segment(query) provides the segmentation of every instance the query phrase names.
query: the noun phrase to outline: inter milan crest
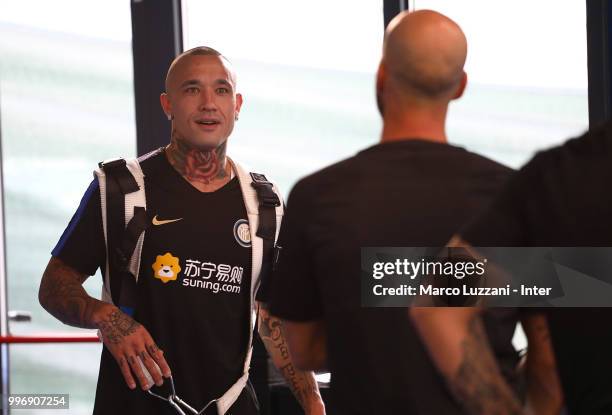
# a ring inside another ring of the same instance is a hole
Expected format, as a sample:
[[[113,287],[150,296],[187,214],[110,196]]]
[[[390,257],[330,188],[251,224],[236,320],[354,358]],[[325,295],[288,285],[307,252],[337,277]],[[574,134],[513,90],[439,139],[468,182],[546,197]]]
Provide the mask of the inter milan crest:
[[[234,225],[233,229],[233,233],[236,240],[240,246],[247,248],[251,247],[251,237],[249,224],[247,220],[243,219],[239,219]]]

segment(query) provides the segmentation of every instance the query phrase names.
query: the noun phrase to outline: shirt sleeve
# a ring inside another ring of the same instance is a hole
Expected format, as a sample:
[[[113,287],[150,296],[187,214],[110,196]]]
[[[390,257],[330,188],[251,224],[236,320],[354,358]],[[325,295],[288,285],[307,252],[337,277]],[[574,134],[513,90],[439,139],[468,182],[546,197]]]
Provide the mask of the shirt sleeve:
[[[77,209],[51,254],[81,273],[92,276],[105,262],[105,243],[102,223],[100,193],[98,181],[94,179],[85,192]]]
[[[270,280],[269,291],[269,306],[272,314],[281,318],[294,321],[310,321],[322,318],[323,313],[314,262],[313,248],[307,236],[307,232],[312,214],[310,210],[308,200],[302,186],[298,183],[292,191],[288,200],[287,209],[280,232],[278,245],[281,247],[278,262]]]

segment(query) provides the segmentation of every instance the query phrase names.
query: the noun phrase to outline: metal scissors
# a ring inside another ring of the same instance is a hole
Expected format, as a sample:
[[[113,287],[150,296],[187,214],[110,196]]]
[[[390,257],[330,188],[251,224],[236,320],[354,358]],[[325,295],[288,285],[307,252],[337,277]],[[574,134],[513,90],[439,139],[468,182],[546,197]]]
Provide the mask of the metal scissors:
[[[167,402],[175,409],[177,413],[183,415],[187,415],[183,409],[187,410],[191,414],[196,415],[200,415],[214,403],[218,400],[214,399],[209,402],[199,411],[198,411],[191,406],[180,398],[178,396],[176,393],[172,375],[169,379],[170,380],[171,392],[168,397],[165,397],[150,390],[149,388],[147,391],[150,395]]]
[[[166,397],[154,392],[149,387],[147,393],[157,398],[167,402],[175,409],[178,414],[187,415],[184,410],[193,415],[200,415],[214,403],[219,399],[214,399],[209,402],[199,411],[198,411],[180,398],[176,393],[175,387],[172,375],[169,378],[171,390],[170,394]],[[147,379],[149,386],[153,386],[155,384],[151,375],[144,365],[139,356],[138,358],[141,368]],[[154,364],[157,370],[161,373],[161,371],[155,362]]]

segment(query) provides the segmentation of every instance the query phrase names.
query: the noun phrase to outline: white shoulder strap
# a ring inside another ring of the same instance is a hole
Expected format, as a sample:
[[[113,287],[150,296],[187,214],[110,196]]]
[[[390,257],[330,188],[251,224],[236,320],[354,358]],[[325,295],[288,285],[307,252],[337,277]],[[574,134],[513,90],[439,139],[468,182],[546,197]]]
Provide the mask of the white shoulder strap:
[[[132,159],[127,161],[127,166],[134,177],[139,187],[139,191],[130,193],[125,196],[125,208],[126,226],[132,218],[134,214],[134,207],[142,207],[146,209],[146,195],[144,181],[144,175],[140,166],[139,159]],[[139,274],[142,250],[144,238],[146,231],[143,231],[138,240],[133,254],[130,259],[129,270],[135,277],[137,281]]]
[[[217,400],[218,415],[224,415],[229,408],[233,405],[247,383],[252,353],[253,332],[256,318],[256,314],[255,296],[260,282],[259,278],[262,266],[263,254],[263,240],[256,235],[259,223],[259,202],[256,191],[251,185],[253,181],[248,169],[230,159],[234,171],[239,180],[248,218],[251,237],[251,250],[252,254],[251,275],[251,293],[250,300],[251,308],[249,330],[249,337],[248,348],[244,364],[242,376]],[[283,203],[276,208],[276,230],[275,241],[278,237],[282,217],[284,212]],[[273,189],[282,202],[282,197],[277,187],[273,184]]]
[[[232,160],[230,160],[232,164],[239,181],[248,217],[252,244],[251,293],[253,299],[259,286],[259,277],[262,265],[263,251],[263,240],[256,235],[259,223],[259,202],[255,188],[251,184],[253,180],[249,173],[249,170]],[[275,240],[277,240],[284,211],[283,202],[281,205],[276,207],[276,223],[277,223]],[[273,185],[273,189],[282,202],[282,197],[276,185]]]
[[[146,208],[146,199],[144,183],[144,175],[140,166],[138,159],[130,159],[125,161],[127,167],[134,177],[139,187],[139,190],[125,195],[125,226],[132,219],[134,212],[134,207],[138,206]],[[107,218],[106,195],[106,176],[103,169],[97,168],[94,172],[99,184],[101,203],[101,209],[104,237],[107,250],[106,255],[106,263],[104,281],[102,292],[102,300],[106,302],[112,303],[112,299],[110,294],[109,259],[107,233]],[[140,265],[140,260],[145,232],[142,232],[130,261],[129,267],[130,271],[137,279]]]

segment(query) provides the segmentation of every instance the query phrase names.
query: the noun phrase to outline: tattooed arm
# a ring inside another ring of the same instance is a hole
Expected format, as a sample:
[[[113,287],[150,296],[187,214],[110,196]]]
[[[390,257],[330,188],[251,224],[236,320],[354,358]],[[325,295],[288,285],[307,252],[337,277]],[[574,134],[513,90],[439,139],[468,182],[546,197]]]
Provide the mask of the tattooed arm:
[[[142,388],[146,389],[150,386],[137,359],[141,360],[157,385],[163,383],[162,374],[166,377],[170,376],[170,370],[163,356],[163,352],[159,349],[145,328],[113,305],[95,299],[88,295],[82,285],[88,276],[80,273],[57,258],[52,257],[43,275],[39,291],[39,302],[50,313],[64,323],[73,326],[100,330],[102,340],[119,365],[126,382],[131,389],[136,387],[133,375],[137,377]],[[161,375],[156,363],[161,370]]]
[[[283,325],[285,337],[289,345],[294,363],[299,369],[306,370],[323,371],[327,370],[327,352],[325,327],[321,321],[297,322],[287,321],[283,321]]]
[[[306,414],[325,414],[325,410],[315,377],[313,372],[309,372],[298,370],[293,363],[288,344],[285,338],[281,320],[271,315],[264,304],[259,303],[259,325],[258,330],[263,342],[275,365],[287,382],[292,392],[300,404]]]
[[[529,314],[520,320],[528,340],[528,349],[525,367],[527,386],[527,392],[526,413],[542,415],[558,415],[561,411],[563,403],[563,397],[561,385],[557,372],[556,362],[553,350],[546,318],[541,314]]]
[[[478,310],[474,308],[420,308],[414,307],[410,309],[411,317],[434,362],[447,382],[453,395],[469,414],[488,415],[521,415],[521,405],[509,386],[503,378],[492,353]]]

